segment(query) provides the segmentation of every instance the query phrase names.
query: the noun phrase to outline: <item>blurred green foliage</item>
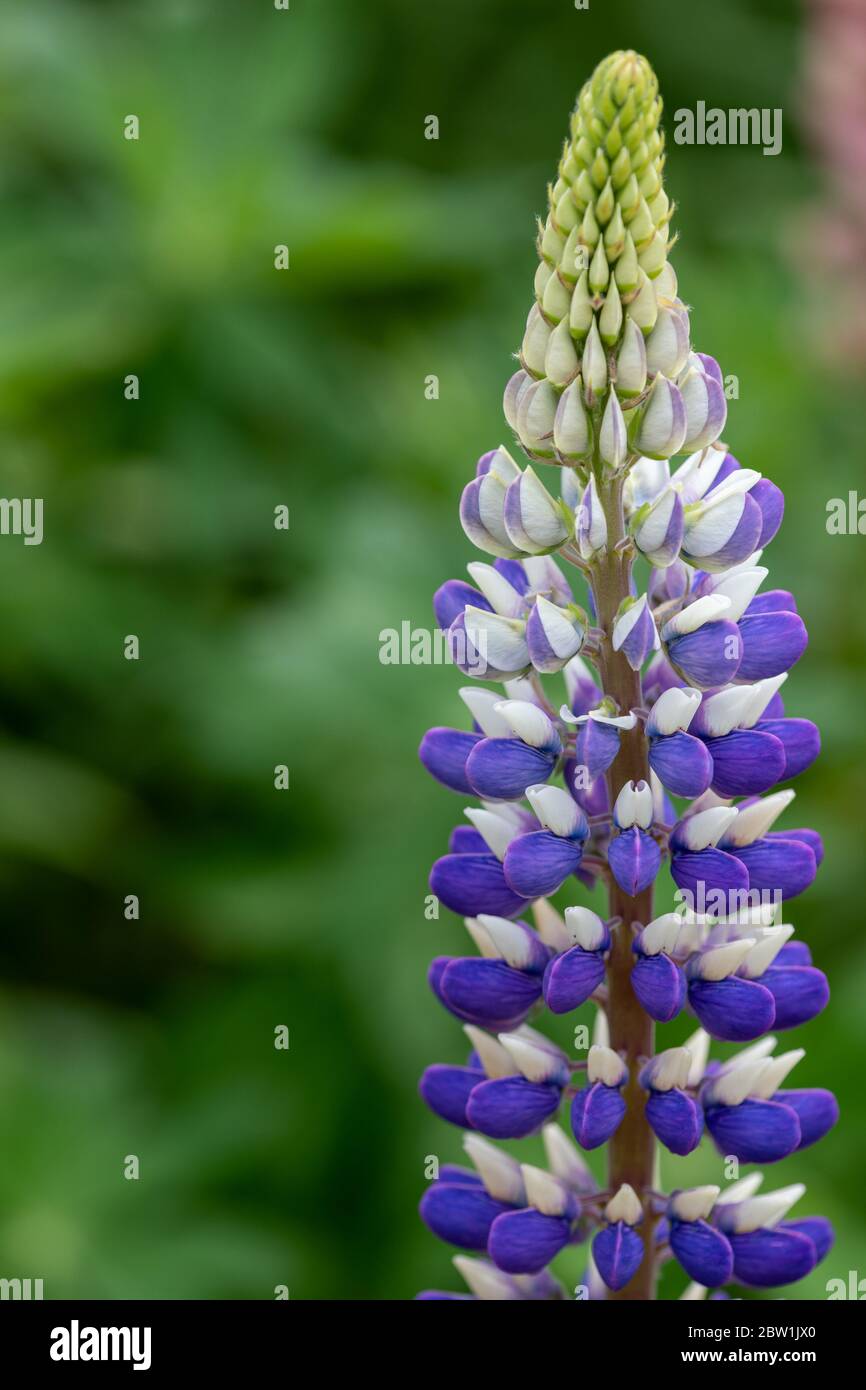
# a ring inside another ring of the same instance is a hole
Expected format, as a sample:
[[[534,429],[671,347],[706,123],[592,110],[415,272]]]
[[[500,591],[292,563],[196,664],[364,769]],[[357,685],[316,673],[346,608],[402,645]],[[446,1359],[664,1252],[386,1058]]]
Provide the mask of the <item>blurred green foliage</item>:
[[[861,908],[864,633],[862,540],[826,536],[823,507],[862,478],[861,389],[843,389],[816,369],[800,293],[813,251],[797,237],[800,213],[821,183],[797,139],[799,20],[785,0],[703,5],[510,0],[296,0],[282,13],[267,0],[3,1],[0,5],[0,475],[4,495],[45,498],[44,545],[0,537],[0,981],[0,1275],[44,1277],[46,1297],[268,1298],[284,1282],[294,1298],[407,1298],[420,1286],[456,1285],[448,1254],[417,1221],[425,1155],[459,1157],[459,1134],[428,1116],[414,1089],[425,1063],[463,1057],[463,1035],[430,998],[423,979],[429,956],[465,948],[460,922],[424,920],[426,873],[463,806],[428,780],[414,757],[424,727],[460,717],[453,670],[380,665],[379,630],[430,621],[430,592],[472,556],[455,517],[457,496],[479,453],[503,439],[500,396],[531,296],[534,230],[577,88],[606,50],[633,45],[656,63],[668,111],[696,103],[784,107],[785,152],[768,160],[756,149],[671,149],[668,172],[682,242],[675,259],[698,343],[741,379],[727,434],[739,458],[775,478],[788,492],[787,524],[771,552],[774,584],[795,586],[813,641],[789,686],[788,708],[822,723],[825,755],[800,785],[800,817],[827,837],[827,864],[793,918],[834,985],[830,1011],[791,1042],[809,1045],[796,1082],[836,1086],[844,1117],[834,1136],[771,1174],[809,1183],[808,1207],[838,1221],[839,1247],[801,1293],[821,1298],[825,1278],[857,1267],[865,1247],[862,1184],[865,951]],[[718,1159],[706,1148],[666,1173],[675,1184],[717,1179]],[[141,895],[141,921],[123,918],[126,894]],[[126,114],[140,116],[139,142],[121,138]],[[290,246],[291,270],[273,269],[275,244]],[[140,636],[141,660],[122,659],[127,633]],[[292,509],[288,535],[272,527],[279,503]],[[139,1155],[141,1180],[123,1180],[125,1155]],[[290,766],[291,791],[273,789],[277,763]],[[582,1254],[562,1257],[564,1278],[578,1280]],[[140,376],[141,400],[124,400],[126,374]],[[290,1027],[290,1051],[274,1051],[273,1029]],[[424,399],[427,374],[440,376],[440,400]],[[440,117],[439,141],[422,136],[429,113]],[[666,1045],[690,1031],[683,1019],[663,1032]]]

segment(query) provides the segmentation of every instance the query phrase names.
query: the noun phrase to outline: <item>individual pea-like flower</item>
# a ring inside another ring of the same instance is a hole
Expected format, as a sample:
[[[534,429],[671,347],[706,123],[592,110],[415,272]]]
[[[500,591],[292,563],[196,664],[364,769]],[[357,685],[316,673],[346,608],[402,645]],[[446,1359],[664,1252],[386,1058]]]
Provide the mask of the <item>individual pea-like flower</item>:
[[[713,759],[707,746],[688,731],[701,704],[701,693],[691,688],[672,687],[662,693],[654,703],[646,721],[646,734],[649,744],[648,763],[664,786],[674,794],[694,798],[706,791],[713,778]]]
[[[649,1093],[646,1106],[647,1119],[657,1138],[671,1153],[685,1155],[693,1151],[701,1140],[704,1124],[701,1107],[687,1091],[692,1060],[689,1050],[683,1046],[660,1052],[647,1062],[640,1074],[640,1084]]]
[[[591,1150],[608,1141],[619,1127],[626,1112],[626,1104],[621,1091],[628,1077],[628,1070],[620,1056],[604,1044],[596,1043],[590,1049],[587,1061],[587,1085],[576,1091],[572,1101],[570,1119],[573,1135],[582,1149]]]
[[[653,822],[653,803],[652,792],[648,782],[642,781],[638,783],[630,782],[624,785],[617,796],[613,811],[613,824],[618,832],[611,840],[608,851],[610,870],[620,888],[634,898],[654,881],[661,861],[661,852],[657,840],[648,832]]]
[[[776,1039],[766,1038],[729,1061],[705,1083],[701,1095],[708,1129],[719,1151],[745,1162],[767,1163],[779,1160],[823,1137],[838,1120],[838,1107],[832,1093],[824,1089],[789,1091],[784,1089],[784,1081],[805,1054],[802,1048],[772,1057]]]
[[[806,1192],[803,1184],[794,1184],[771,1193],[755,1195],[762,1182],[762,1174],[752,1174],[724,1193],[714,1209],[717,1224],[727,1237],[732,1250],[734,1279],[737,1283],[754,1288],[771,1288],[787,1285],[805,1277],[828,1252],[833,1242],[832,1226],[823,1218],[809,1218],[799,1221],[786,1221],[787,1214]]]
[[[539,235],[534,297],[502,408],[528,467],[501,446],[482,456],[460,502],[460,523],[483,557],[436,590],[433,612],[454,663],[470,680],[460,692],[468,717],[427,731],[418,754],[435,780],[463,797],[464,816],[430,874],[429,918],[444,908],[463,917],[475,953],[436,956],[429,970],[430,989],[470,1040],[468,1058],[428,1066],[419,1092],[433,1113],[462,1130],[472,1168],[444,1162],[421,1200],[421,1217],[435,1234],[463,1251],[454,1261],[470,1292],[425,1291],[423,1300],[548,1301],[566,1296],[549,1267],[569,1246],[587,1242],[583,1281],[590,1299],[653,1299],[660,1263],[672,1256],[690,1282],[681,1298],[727,1298],[729,1287],[780,1288],[807,1275],[832,1246],[832,1232],[824,1217],[790,1218],[800,1185],[760,1196],[760,1173],[722,1190],[712,1184],[660,1193],[655,1161],[659,1145],[678,1158],[705,1144],[730,1161],[774,1163],[822,1140],[839,1118],[831,1090],[791,1083],[803,1049],[778,1050],[775,1034],[808,1023],[829,1003],[829,983],[794,930],[788,905],[813,882],[824,853],[817,831],[785,827],[794,793],[788,783],[808,770],[821,748],[814,722],[787,714],[781,690],[809,640],[793,595],[767,583],[766,551],[784,518],[782,491],[722,442],[727,405],[720,365],[692,344],[689,312],[670,261],[672,205],[663,185],[664,151],[658,84],[646,59],[628,51],[605,58],[580,94]],[[587,1055],[576,1027],[573,1059],[537,1025],[545,1009],[558,1019],[591,1002],[597,1019]],[[524,1163],[490,1143],[541,1134],[546,1162]],[[700,1026],[681,1046],[654,1035],[685,1009]],[[608,1146],[608,1176],[600,1192],[580,1153]],[[663,863],[675,886],[674,911],[652,901]],[[735,1056],[711,1057],[715,1041],[741,1045]],[[566,1103],[574,1145],[556,1118]]]
[[[583,847],[589,833],[587,818],[575,800],[562,788],[537,785],[527,788],[527,796],[543,829],[518,836],[509,843],[503,862],[505,880],[513,892],[524,898],[536,898],[554,893],[569,876],[579,868],[583,854]]]
[[[543,985],[544,998],[548,1008],[555,1014],[570,1012],[588,1000],[605,979],[606,971],[605,957],[610,945],[610,932],[605,923],[592,910],[582,907],[569,907],[565,913],[565,925],[568,939],[574,943],[556,955],[546,964]]]
[[[615,652],[622,651],[633,670],[640,670],[650,653],[659,649],[659,638],[654,619],[648,605],[646,593],[637,597],[624,599],[615,618],[612,631],[612,647]]]
[[[631,985],[644,1010],[657,1022],[667,1022],[677,1016],[685,1001],[687,985],[685,975],[675,956],[683,925],[680,914],[668,913],[653,920],[638,932],[632,948],[636,958],[631,973]]]
[[[512,1274],[538,1274],[564,1247],[585,1238],[580,1226],[581,1197],[595,1191],[595,1184],[591,1173],[557,1124],[545,1125],[542,1134],[550,1171],[527,1164],[520,1166],[526,1202],[521,1209],[505,1211],[495,1218],[490,1228],[487,1246],[488,1253],[498,1268]]]
[[[604,1214],[606,1223],[593,1239],[592,1252],[596,1267],[607,1289],[616,1291],[626,1286],[636,1271],[643,1257],[643,1240],[635,1228],[643,1219],[643,1212],[639,1198],[630,1185],[624,1183],[607,1205]]]
[[[654,567],[664,570],[674,564],[680,554],[684,533],[684,510],[680,493],[670,484],[650,501],[646,501],[631,517],[629,526],[636,545]]]

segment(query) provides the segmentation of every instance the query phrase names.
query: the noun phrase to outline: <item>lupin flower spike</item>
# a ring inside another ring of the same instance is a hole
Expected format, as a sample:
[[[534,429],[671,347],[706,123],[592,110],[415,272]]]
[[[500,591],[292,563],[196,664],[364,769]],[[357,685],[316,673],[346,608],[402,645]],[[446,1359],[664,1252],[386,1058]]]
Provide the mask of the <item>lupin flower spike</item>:
[[[774,1288],[807,1275],[833,1244],[823,1217],[788,1218],[801,1185],[760,1196],[760,1174],[734,1184],[658,1191],[657,1149],[684,1156],[704,1142],[730,1161],[772,1163],[822,1139],[837,1121],[838,1107],[830,1090],[789,1084],[803,1049],[776,1052],[776,1033],[809,1022],[829,1001],[829,984],[782,908],[812,883],[824,853],[816,831],[776,827],[795,794],[786,784],[809,767],[821,746],[814,723],[786,716],[781,690],[808,639],[791,593],[766,588],[765,550],[781,524],[784,503],[780,489],[719,442],[727,418],[722,373],[715,359],[692,348],[690,319],[670,260],[672,206],[663,186],[664,140],[656,78],[644,57],[619,51],[603,61],[580,93],[538,241],[539,265],[516,370],[505,388],[504,413],[517,442],[482,455],[460,501],[462,529],[484,557],[436,592],[433,610],[456,664],[472,681],[459,692],[469,717],[425,734],[420,759],[437,781],[471,801],[429,879],[439,903],[462,916],[476,954],[436,957],[429,971],[430,991],[467,1033],[469,1056],[427,1067],[419,1091],[434,1114],[465,1131],[464,1148],[473,1167],[445,1162],[421,1200],[421,1216],[434,1234],[468,1252],[454,1261],[470,1293],[425,1292],[423,1300],[562,1300],[564,1289],[548,1267],[567,1246],[586,1241],[585,1282],[591,1299],[654,1300],[660,1261],[672,1255],[683,1271],[683,1298],[726,1297],[725,1287]],[[591,1002],[597,1020],[588,1054],[571,1058],[536,1025],[543,1010],[562,1016]],[[521,1163],[492,1144],[541,1133],[547,1166]],[[685,1045],[656,1044],[655,1032],[687,1008],[701,1025]],[[654,881],[666,859],[676,890],[676,904],[653,910]],[[581,1154],[607,1145],[608,1178],[601,1196]],[[604,916],[579,901],[581,890],[602,884],[609,895]],[[710,1056],[715,1040],[748,1045],[724,1061]],[[646,593],[637,588],[636,557],[651,565]],[[561,562],[588,586],[577,603]],[[545,686],[563,673],[566,701]],[[561,911],[547,899],[562,888],[568,903]]]

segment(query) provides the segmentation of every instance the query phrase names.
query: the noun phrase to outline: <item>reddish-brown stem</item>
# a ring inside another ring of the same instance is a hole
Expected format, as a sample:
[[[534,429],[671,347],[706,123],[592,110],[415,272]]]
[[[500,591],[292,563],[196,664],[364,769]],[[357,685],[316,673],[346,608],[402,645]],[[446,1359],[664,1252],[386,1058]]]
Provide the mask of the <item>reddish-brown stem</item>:
[[[654,1300],[657,1268],[654,1244],[657,1218],[650,1195],[654,1186],[655,1138],[645,1116],[646,1095],[638,1083],[641,1060],[653,1055],[655,1026],[638,1001],[631,986],[633,922],[645,924],[652,919],[653,887],[635,897],[625,894],[611,878],[609,885],[610,915],[622,919],[613,930],[607,977],[609,993],[607,1012],[611,1047],[622,1054],[630,1072],[623,1093],[627,1108],[623,1121],[608,1145],[608,1188],[615,1193],[624,1182],[630,1185],[640,1199],[645,1213],[639,1231],[645,1244],[641,1266],[624,1290],[608,1295],[612,1300]],[[642,704],[641,680],[622,653],[614,652],[611,639],[614,619],[621,602],[630,595],[631,554],[616,545],[624,539],[621,478],[599,484],[599,494],[607,521],[608,545],[593,567],[593,582],[598,624],[605,634],[598,656],[598,668],[605,695],[613,697],[623,715]],[[622,733],[619,752],[606,777],[611,804],[626,781],[649,781],[646,738],[640,720],[633,729]]]

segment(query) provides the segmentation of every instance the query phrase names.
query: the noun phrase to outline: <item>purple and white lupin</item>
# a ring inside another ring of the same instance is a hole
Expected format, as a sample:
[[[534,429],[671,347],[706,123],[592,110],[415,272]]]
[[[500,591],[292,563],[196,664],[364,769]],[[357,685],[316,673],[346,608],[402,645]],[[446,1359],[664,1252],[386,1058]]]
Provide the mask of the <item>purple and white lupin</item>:
[[[470,1164],[442,1163],[421,1199],[421,1216],[434,1235],[454,1246],[468,1292],[425,1291],[422,1301],[551,1300],[570,1296],[548,1266],[572,1246],[583,1246],[581,1295],[590,1299],[654,1300],[660,1263],[677,1261],[688,1300],[730,1288],[785,1288],[808,1275],[832,1246],[833,1230],[823,1217],[790,1217],[802,1185],[759,1194],[763,1174],[752,1172],[728,1185],[658,1190],[657,1146],[682,1157],[704,1143],[725,1164],[772,1164],[825,1137],[839,1116],[832,1092],[790,1081],[804,1049],[780,1047],[777,1035],[808,1022],[828,1004],[829,984],[792,926],[787,904],[811,885],[824,854],[819,834],[790,824],[791,782],[817,758],[821,738],[811,720],[786,715],[781,689],[808,641],[792,594],[767,588],[763,553],[783,521],[783,493],[719,442],[727,419],[724,379],[716,360],[691,348],[689,316],[668,259],[671,206],[662,186],[663,149],[657,81],[645,58],[625,51],[606,58],[580,95],[539,240],[534,302],[503,406],[517,444],[483,454],[462,497],[463,530],[486,557],[436,591],[433,608],[456,665],[473,681],[459,692],[470,717],[425,733],[419,755],[432,776],[462,798],[447,851],[433,866],[429,885],[441,904],[463,917],[476,954],[436,957],[428,975],[433,996],[465,1029],[469,1052],[426,1068],[419,1091],[434,1114],[462,1131]],[[595,1011],[587,1055],[572,1058],[541,1025],[589,1004]],[[520,1163],[496,1143],[541,1134],[547,1166]],[[699,1025],[685,1043],[656,1046],[655,1031],[687,1011]],[[666,860],[677,891],[672,909],[653,914],[654,880]],[[607,1177],[598,1183],[582,1154],[607,1147]],[[605,917],[574,898],[604,886],[609,897]],[[578,603],[560,560],[587,585]],[[713,1040],[740,1046],[724,1060],[710,1056]],[[652,576],[641,593],[634,565],[647,561]],[[548,899],[561,891],[569,905],[561,912]]]

